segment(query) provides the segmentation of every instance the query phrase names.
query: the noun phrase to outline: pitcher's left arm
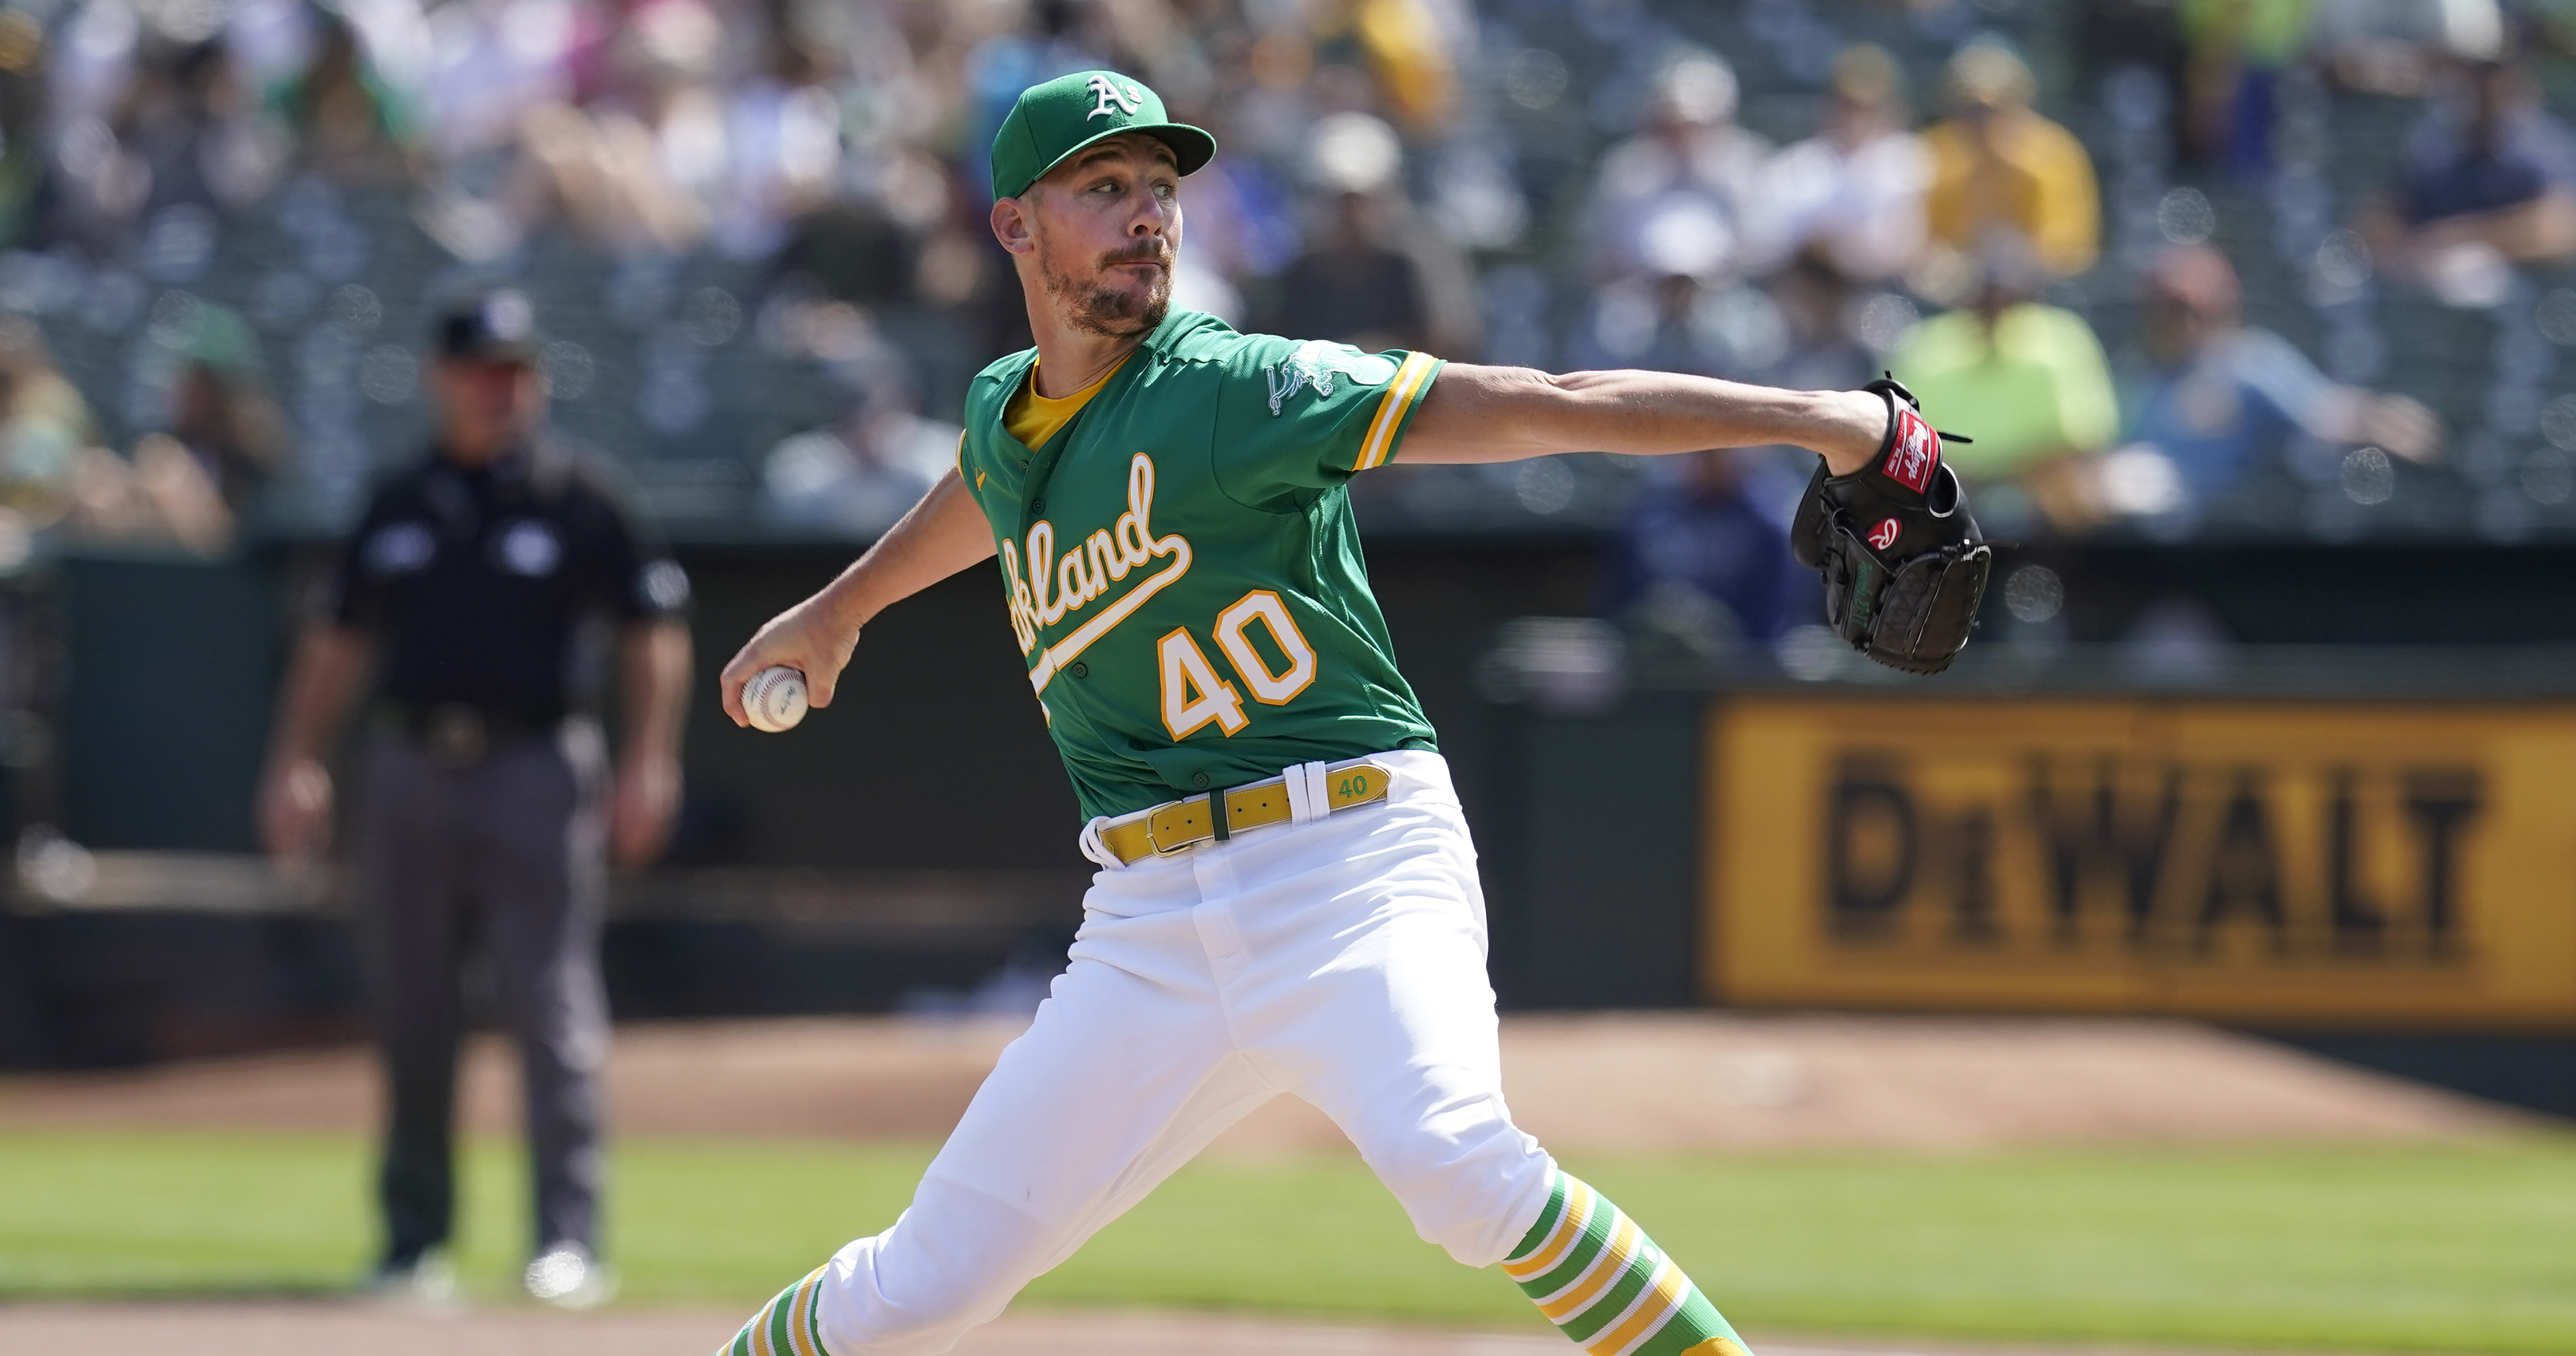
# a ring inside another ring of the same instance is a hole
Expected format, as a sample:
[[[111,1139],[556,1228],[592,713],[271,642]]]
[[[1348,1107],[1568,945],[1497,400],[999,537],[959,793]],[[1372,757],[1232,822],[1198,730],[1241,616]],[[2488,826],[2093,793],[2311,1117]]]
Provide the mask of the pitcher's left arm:
[[[1725,447],[1787,444],[1815,450],[1835,476],[1864,469],[1882,448],[1893,417],[1887,399],[1872,391],[1791,391],[1673,373],[1621,370],[1550,374],[1531,369],[1451,363],[1424,399],[1396,459],[1413,464],[1500,462],[1582,450],[1657,455]]]

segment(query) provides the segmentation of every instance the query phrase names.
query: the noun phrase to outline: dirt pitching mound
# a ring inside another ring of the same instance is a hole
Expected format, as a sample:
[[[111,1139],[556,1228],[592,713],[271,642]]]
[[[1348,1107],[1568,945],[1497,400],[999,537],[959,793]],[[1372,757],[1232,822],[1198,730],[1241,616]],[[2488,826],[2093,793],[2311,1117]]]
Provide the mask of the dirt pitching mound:
[[[1507,1094],[1519,1123],[1556,1149],[1582,1151],[1733,1150],[1808,1148],[1955,1150],[2034,1144],[2416,1140],[2487,1136],[2527,1125],[2516,1112],[2346,1067],[2263,1042],[2180,1022],[2067,1019],[1976,1019],[1678,1013],[1516,1017],[1502,1024]],[[620,1134],[931,1140],[946,1134],[1017,1027],[1009,1022],[849,1018],[632,1025],[620,1028],[611,1077],[613,1123]],[[212,1127],[366,1130],[377,1121],[377,1079],[367,1051],[336,1049],[101,1074],[0,1079],[0,1127]],[[1347,1141],[1325,1117],[1293,1098],[1281,1098],[1227,1133],[1216,1151],[1254,1155],[1341,1149]],[[464,1116],[478,1130],[504,1131],[516,1125],[515,1070],[501,1041],[482,1039],[466,1062]]]

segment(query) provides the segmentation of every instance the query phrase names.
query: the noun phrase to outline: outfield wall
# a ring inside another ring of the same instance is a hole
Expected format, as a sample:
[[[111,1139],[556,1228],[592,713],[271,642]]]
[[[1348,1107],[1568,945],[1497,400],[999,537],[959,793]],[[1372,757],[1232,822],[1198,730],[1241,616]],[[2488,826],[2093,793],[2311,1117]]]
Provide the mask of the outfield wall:
[[[2570,1033],[2576,803],[2561,789],[2576,613],[2548,594],[2576,553],[2553,549],[2300,550],[2103,544],[2028,551],[2066,578],[2065,620],[2036,636],[1999,617],[1954,673],[1918,682],[1857,665],[1802,683],[1757,654],[1727,662],[1620,651],[1579,684],[1512,673],[1515,616],[1580,617],[1594,596],[1589,537],[1405,537],[1372,538],[1373,574],[1403,656],[1451,759],[1486,861],[1496,990],[1512,1008],[1753,1005],[2172,1012],[2317,1029]],[[971,571],[882,618],[839,705],[784,738],[733,729],[703,679],[742,634],[838,568],[854,546],[697,543],[682,551],[697,581],[701,678],[690,713],[688,800],[672,864],[619,885],[610,956],[619,1011],[652,1015],[879,1010],[908,1001],[957,1002],[1006,961],[1043,970],[1079,919],[1073,806],[1020,676],[989,580]],[[249,794],[295,600],[322,553],[282,547],[224,567],[134,558],[63,562],[53,587],[17,596],[20,639],[54,636],[51,709],[0,730],[0,792],[15,823],[54,822],[97,854],[97,883],[79,900],[41,898],[23,870],[0,927],[0,1062],[117,1062],[347,1035],[359,1019],[335,889],[284,890],[251,857]],[[2193,596],[2243,640],[2197,670],[2143,670],[2114,638],[2151,604]],[[2191,745],[2144,932],[2129,936],[2119,860],[2162,814],[2160,768]],[[2102,758],[2114,762],[2114,830],[2088,848],[2073,829]],[[2073,943],[2060,934],[2046,855],[2063,839],[2078,860]],[[2030,814],[2032,757],[2049,762],[2058,832]],[[1899,803],[1912,818],[1912,868],[1894,871]],[[2344,633],[2387,645],[2308,646]]]
[[[1703,992],[1738,1005],[2157,1013],[2285,1025],[2576,1030],[2576,703],[2249,701],[2229,695],[1955,700],[1889,695],[1747,696],[1713,702],[1705,732]]]

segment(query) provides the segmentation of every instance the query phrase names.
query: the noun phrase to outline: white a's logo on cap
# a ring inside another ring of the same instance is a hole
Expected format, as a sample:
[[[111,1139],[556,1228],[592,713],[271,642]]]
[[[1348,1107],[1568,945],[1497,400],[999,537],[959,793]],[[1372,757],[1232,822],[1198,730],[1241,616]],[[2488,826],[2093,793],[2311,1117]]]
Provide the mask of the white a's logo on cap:
[[[1122,88],[1106,74],[1094,74],[1089,77],[1089,87],[1096,96],[1096,107],[1086,115],[1086,120],[1123,110],[1127,115],[1135,115],[1140,109],[1144,95],[1142,89],[1131,81]]]

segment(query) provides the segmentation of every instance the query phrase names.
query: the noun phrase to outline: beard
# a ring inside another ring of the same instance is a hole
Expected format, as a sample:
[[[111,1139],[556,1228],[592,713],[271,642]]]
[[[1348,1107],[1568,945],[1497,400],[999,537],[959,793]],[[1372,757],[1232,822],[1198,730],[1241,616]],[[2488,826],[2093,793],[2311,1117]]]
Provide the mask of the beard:
[[[1132,247],[1101,255],[1088,277],[1076,277],[1060,268],[1042,248],[1038,255],[1042,281],[1059,314],[1075,329],[1110,338],[1128,338],[1148,333],[1161,324],[1169,309],[1175,251],[1167,240],[1157,237]],[[1162,267],[1143,293],[1104,282],[1115,265],[1149,261]]]

